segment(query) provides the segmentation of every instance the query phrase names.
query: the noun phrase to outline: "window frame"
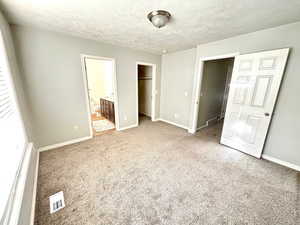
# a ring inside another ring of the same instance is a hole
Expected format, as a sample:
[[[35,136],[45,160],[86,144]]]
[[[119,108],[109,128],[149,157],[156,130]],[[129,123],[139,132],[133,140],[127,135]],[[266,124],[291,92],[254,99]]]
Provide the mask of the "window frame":
[[[24,189],[20,194],[19,186],[22,181],[19,179],[22,175],[22,170],[26,155],[29,144],[28,141],[28,136],[26,131],[23,117],[21,111],[19,101],[17,94],[16,83],[16,75],[18,75],[18,71],[16,59],[15,55],[15,51],[10,31],[8,25],[4,24],[0,20],[0,54],[3,55],[3,62],[0,62],[3,66],[3,73],[5,73],[5,80],[7,83],[9,93],[14,109],[16,118],[18,119],[20,124],[21,130],[24,140],[24,146],[20,147],[22,152],[21,155],[21,159],[18,163],[11,187],[10,188],[10,193],[7,197],[7,202],[4,203],[5,205],[0,215],[0,223],[9,224],[14,223],[16,218],[12,218],[19,214],[21,207]]]

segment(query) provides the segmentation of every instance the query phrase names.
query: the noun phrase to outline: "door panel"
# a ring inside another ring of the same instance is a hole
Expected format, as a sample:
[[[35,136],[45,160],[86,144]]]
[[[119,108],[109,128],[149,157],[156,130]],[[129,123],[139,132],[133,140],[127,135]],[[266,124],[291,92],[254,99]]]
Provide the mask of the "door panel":
[[[240,73],[242,71],[251,71],[252,67],[253,61],[252,59],[242,59],[239,63],[239,69]]]
[[[259,64],[259,69],[262,70],[275,69],[276,65],[276,57],[269,57],[265,58],[261,58]]]
[[[227,114],[227,121],[228,119],[227,127],[227,131],[221,134],[226,138],[233,138],[235,135],[235,127],[239,126],[238,125],[239,117],[240,116],[238,112],[229,112],[225,113]]]
[[[250,78],[249,76],[239,76],[236,81],[236,85],[234,97],[233,103],[236,104],[245,104],[246,99],[248,90],[248,86]]]
[[[253,144],[255,143],[256,136],[260,125],[262,121],[262,118],[257,116],[253,116],[249,115],[246,122],[245,131],[246,131],[244,135],[244,140],[246,143]]]
[[[271,85],[272,81],[272,76],[257,76],[256,81],[254,87],[254,93],[252,97],[252,101],[251,105],[253,106],[260,107],[264,107],[266,101],[270,90],[269,89]]]
[[[282,49],[278,50],[242,55],[235,58],[235,59],[227,106],[222,134],[221,143],[257,157],[261,157],[263,147],[272,115],[288,55],[289,49]]]

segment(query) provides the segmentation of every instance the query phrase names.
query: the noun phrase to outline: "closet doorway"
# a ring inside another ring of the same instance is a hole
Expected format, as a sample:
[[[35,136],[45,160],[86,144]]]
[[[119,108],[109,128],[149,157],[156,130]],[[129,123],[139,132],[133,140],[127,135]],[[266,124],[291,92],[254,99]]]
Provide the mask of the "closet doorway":
[[[203,67],[203,71],[201,83],[200,99],[199,103],[197,123],[197,131],[209,126],[214,126],[216,135],[220,137],[221,134],[226,107],[233,67],[234,57],[229,58],[205,61]]]
[[[145,120],[150,119],[154,122],[156,117],[155,114],[156,96],[157,92],[156,87],[156,65],[154,64],[140,62],[136,62],[136,68],[137,90],[137,118],[138,124]]]

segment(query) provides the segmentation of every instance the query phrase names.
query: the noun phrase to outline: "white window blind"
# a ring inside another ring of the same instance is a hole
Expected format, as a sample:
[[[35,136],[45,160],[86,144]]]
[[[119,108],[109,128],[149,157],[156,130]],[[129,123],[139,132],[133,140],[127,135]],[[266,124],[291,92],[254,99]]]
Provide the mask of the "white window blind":
[[[3,216],[5,208],[8,203],[9,196],[13,189],[14,185],[24,153],[26,145],[26,138],[22,121],[18,110],[14,87],[10,70],[8,57],[5,44],[2,33],[0,33],[0,104],[0,177],[1,181],[0,190],[0,221]]]

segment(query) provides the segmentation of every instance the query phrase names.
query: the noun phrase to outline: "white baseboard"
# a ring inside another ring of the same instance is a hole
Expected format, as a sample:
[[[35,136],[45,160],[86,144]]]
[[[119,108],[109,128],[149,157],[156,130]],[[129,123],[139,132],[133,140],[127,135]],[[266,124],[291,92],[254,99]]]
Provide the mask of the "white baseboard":
[[[281,165],[295,170],[300,172],[300,166],[284,161],[270,156],[263,154],[262,157],[263,159],[276,163]]]
[[[91,136],[86,136],[88,137],[79,138],[64,142],[55,144],[42,147],[39,148],[39,152],[45,151],[61,147],[63,146],[72,144],[80,142],[91,139],[93,137]]]
[[[206,121],[207,123],[208,125],[209,123],[210,122],[216,120],[218,120],[220,117],[220,115],[216,115],[218,116],[215,116],[211,118]]]
[[[193,129],[188,129],[188,132],[192,134],[195,134],[197,132]]]
[[[134,124],[126,127],[123,127],[116,130],[119,131],[120,131],[132,128],[137,127],[138,127],[138,124]]]
[[[36,165],[34,179],[34,183],[32,197],[32,201],[30,221],[30,225],[34,225],[35,217],[36,202],[37,194],[37,185],[38,177],[39,161],[39,151],[37,151]]]
[[[196,128],[196,130],[191,130],[190,134],[191,133],[194,133],[204,128],[209,126],[209,122],[216,120],[220,117],[219,115],[214,117],[213,117],[209,119],[206,121],[205,120],[205,125],[199,126],[201,127]]]
[[[208,122],[206,120],[206,124],[197,128],[196,130],[198,131],[206,127],[208,127]]]
[[[176,123],[165,119],[160,118],[158,119],[157,120],[170,124],[184,129],[189,130],[189,128],[187,126]]]

